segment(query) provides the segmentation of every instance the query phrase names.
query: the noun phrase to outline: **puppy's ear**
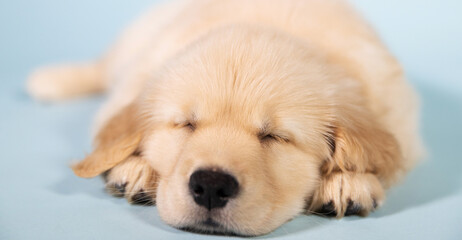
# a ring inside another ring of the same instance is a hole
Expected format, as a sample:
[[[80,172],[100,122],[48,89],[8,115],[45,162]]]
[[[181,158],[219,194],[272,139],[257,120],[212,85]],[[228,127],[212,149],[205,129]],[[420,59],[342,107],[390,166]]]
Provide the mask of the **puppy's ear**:
[[[331,156],[322,169],[324,173],[328,174],[333,171],[368,173],[372,173],[376,175],[386,187],[392,183],[397,178],[399,173],[403,169],[401,152],[397,140],[378,123],[370,111],[365,110],[361,111],[355,111],[343,112],[343,115],[334,127],[329,140],[332,152]]]
[[[127,106],[108,121],[95,138],[95,148],[93,152],[80,162],[72,166],[72,168],[75,174],[80,177],[89,178],[94,177],[113,167],[133,154],[136,154],[140,143],[142,139],[143,128],[142,123],[136,102]]]

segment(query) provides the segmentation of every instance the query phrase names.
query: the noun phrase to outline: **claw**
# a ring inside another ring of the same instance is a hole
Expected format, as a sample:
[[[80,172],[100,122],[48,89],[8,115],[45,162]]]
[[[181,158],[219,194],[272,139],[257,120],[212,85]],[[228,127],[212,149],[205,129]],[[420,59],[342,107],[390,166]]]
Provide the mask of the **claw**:
[[[378,204],[376,200],[377,199],[373,199],[373,207],[374,211],[376,208],[377,210]]]

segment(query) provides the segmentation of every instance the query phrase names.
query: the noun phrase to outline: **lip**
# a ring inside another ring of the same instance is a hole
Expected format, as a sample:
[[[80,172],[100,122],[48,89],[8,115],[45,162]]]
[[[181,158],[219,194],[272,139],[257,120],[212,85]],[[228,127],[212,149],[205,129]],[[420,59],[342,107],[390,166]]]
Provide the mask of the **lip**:
[[[227,229],[221,224],[210,217],[209,216],[206,220],[201,222],[197,224],[184,227],[180,227],[179,229],[184,231],[201,234],[215,235],[222,236],[229,236],[246,237],[245,235],[239,234],[234,232]]]
[[[221,226],[220,224],[211,218],[209,217],[210,218],[206,218],[208,219],[201,224],[208,226],[215,228],[220,228]]]
[[[199,234],[212,235],[221,236],[240,237],[250,237],[245,235],[244,235],[233,232],[227,231],[223,231],[211,229],[207,230],[203,229],[199,229],[195,227],[183,227],[178,229],[180,230],[192,233]]]

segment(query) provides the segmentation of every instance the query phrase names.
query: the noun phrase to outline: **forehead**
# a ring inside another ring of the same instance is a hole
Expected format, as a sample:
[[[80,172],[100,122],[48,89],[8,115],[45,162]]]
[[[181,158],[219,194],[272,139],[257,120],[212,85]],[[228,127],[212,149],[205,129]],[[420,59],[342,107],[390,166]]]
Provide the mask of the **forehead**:
[[[202,126],[221,126],[226,125],[253,133],[257,132],[264,128],[269,131],[289,135],[295,139],[305,139],[309,136],[313,137],[324,131],[328,125],[330,113],[329,103],[324,101],[323,97],[318,95],[319,90],[311,89],[295,76],[286,75],[284,80],[276,73],[267,72],[258,76],[240,76],[231,71],[226,71],[227,74],[216,75],[195,73],[188,74],[189,79],[171,81],[168,87],[155,94],[158,100],[153,108],[159,120],[165,123],[171,122],[178,123],[189,121],[197,122]]]
[[[207,48],[198,47],[194,50],[179,57],[170,63],[157,76],[146,96],[150,102],[149,106],[157,119],[165,121],[170,121],[174,118],[193,120],[215,124],[232,123],[238,125],[249,127],[261,126],[265,124],[298,131],[318,128],[331,116],[331,97],[332,89],[327,80],[328,76],[324,65],[295,44],[284,45],[286,42],[277,42],[273,45],[268,44],[267,38],[263,43],[250,46],[244,42],[234,41],[226,45],[223,41],[206,44]]]

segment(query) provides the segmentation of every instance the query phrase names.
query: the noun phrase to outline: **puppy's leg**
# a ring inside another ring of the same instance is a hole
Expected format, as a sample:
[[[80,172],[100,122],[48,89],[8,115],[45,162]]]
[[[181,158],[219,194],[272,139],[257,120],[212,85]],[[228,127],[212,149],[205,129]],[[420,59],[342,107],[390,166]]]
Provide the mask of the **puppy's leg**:
[[[401,148],[395,137],[377,122],[376,117],[366,107],[362,107],[361,103],[344,105],[340,111],[342,117],[334,124],[334,128],[327,140],[330,147],[330,154],[325,156],[325,160],[320,167],[321,176],[318,189],[313,194],[308,210],[340,218],[347,215],[366,215],[384,202],[384,191],[397,181],[404,173],[403,157],[401,152]]]
[[[29,94],[37,99],[45,101],[49,101],[66,99],[82,95],[101,92],[105,89],[106,85],[104,74],[104,64],[98,63],[85,63],[87,64],[65,65],[60,65],[40,68],[30,75],[27,82],[27,90]]]
[[[382,205],[385,196],[383,187],[378,179],[374,174],[368,173],[342,172],[335,172],[322,177],[320,185],[313,197],[312,202],[309,208],[309,212],[315,212],[327,216],[334,216],[339,218],[344,216],[355,215],[365,216],[371,211],[375,210],[378,206]]]
[[[140,156],[131,156],[113,168],[107,171],[104,175],[106,182],[106,188],[108,192],[117,197],[125,197],[129,202],[134,204],[151,205],[155,204],[157,184],[157,175],[150,165]]]

